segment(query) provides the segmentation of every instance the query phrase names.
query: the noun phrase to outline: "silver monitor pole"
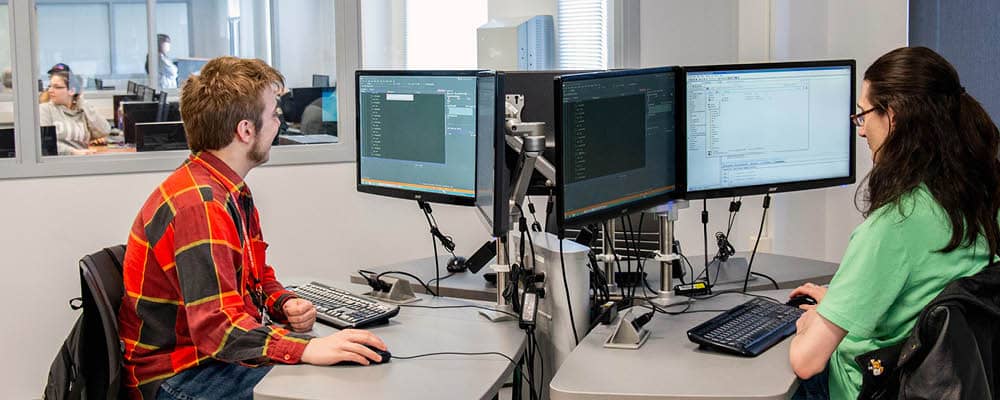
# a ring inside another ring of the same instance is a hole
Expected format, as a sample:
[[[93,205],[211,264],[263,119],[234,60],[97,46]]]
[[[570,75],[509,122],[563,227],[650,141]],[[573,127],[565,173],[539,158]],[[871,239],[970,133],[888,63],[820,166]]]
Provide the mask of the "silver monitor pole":
[[[677,296],[672,289],[673,279],[673,267],[672,262],[680,258],[673,250],[674,236],[674,225],[678,217],[678,210],[688,207],[688,200],[674,200],[664,205],[656,207],[651,210],[657,215],[659,224],[659,248],[654,259],[660,266],[660,283],[656,298],[651,301],[660,306],[667,306],[683,302],[690,301],[688,297]]]

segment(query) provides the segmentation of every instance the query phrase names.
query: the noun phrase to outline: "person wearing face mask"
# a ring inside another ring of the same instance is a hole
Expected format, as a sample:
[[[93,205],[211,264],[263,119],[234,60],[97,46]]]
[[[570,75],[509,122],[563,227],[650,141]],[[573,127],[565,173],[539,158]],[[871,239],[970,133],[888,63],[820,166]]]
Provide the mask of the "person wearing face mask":
[[[89,145],[94,144],[105,144],[111,129],[110,124],[83,99],[82,92],[82,84],[80,79],[70,72],[65,70],[51,72],[47,96],[47,101],[39,105],[39,118],[41,126],[56,126],[58,155],[71,155],[90,154]]]
[[[167,55],[171,50],[171,39],[169,35],[162,34],[157,34],[158,59],[158,68],[160,89],[172,89],[177,88],[178,68],[176,65]],[[149,73],[148,63],[148,59],[145,65],[145,71]]]

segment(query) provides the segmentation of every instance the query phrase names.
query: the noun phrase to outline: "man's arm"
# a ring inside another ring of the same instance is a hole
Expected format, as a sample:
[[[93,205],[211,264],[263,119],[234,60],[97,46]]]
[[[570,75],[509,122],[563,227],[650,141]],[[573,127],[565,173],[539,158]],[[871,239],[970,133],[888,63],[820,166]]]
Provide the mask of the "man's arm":
[[[291,333],[282,328],[261,325],[259,321],[246,312],[241,283],[237,278],[236,267],[242,263],[242,250],[235,224],[222,204],[212,201],[178,210],[160,245],[172,247],[158,250],[173,252],[178,285],[183,298],[187,324],[192,338],[199,351],[222,361],[255,364],[267,359],[285,363],[298,363],[310,337]],[[247,265],[242,272],[248,274]]]

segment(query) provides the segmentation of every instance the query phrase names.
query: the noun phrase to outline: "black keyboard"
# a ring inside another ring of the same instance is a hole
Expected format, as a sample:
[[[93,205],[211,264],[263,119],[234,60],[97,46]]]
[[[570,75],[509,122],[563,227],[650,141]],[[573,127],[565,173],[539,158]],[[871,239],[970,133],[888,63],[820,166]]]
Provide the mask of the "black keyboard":
[[[359,328],[386,323],[399,312],[399,307],[395,305],[389,305],[355,295],[345,290],[336,288],[316,282],[312,282],[306,285],[288,288],[300,297],[313,303],[316,308],[318,321],[339,329]]]
[[[689,330],[687,334],[691,341],[704,347],[745,356],[754,357],[796,332],[796,320],[805,312],[798,308],[760,298],[756,298],[731,309]]]

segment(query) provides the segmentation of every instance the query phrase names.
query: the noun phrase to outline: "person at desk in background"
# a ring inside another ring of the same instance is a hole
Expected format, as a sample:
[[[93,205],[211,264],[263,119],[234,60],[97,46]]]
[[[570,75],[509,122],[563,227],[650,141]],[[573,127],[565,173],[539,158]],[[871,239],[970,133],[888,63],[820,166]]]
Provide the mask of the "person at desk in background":
[[[82,81],[68,70],[51,72],[48,92],[48,101],[39,105],[39,120],[41,126],[56,126],[58,155],[73,155],[90,154],[89,145],[94,144],[105,144],[111,131],[111,126],[96,110],[84,101],[82,94]]]
[[[160,89],[170,89],[177,88],[178,68],[172,60],[167,55],[171,49],[171,39],[169,35],[162,34],[157,34],[158,57],[158,69]],[[148,58],[145,64],[145,71],[149,74]]]
[[[59,62],[53,65],[47,72],[47,74],[50,80],[52,75],[56,72],[63,72],[72,73],[71,68],[67,64]],[[47,90],[41,90],[39,97],[39,104],[49,102],[49,95]]]
[[[2,73],[2,78],[0,78],[2,81],[3,91],[9,92],[12,91],[12,72],[10,68],[5,68]]]
[[[120,335],[124,345],[123,383],[132,398],[200,398],[250,399],[255,385],[266,375],[272,363],[328,365],[347,360],[366,365],[381,358],[365,345],[385,350],[385,343],[367,330],[344,330],[319,339],[307,335],[316,320],[316,310],[310,302],[298,298],[277,281],[273,268],[266,263],[267,244],[263,240],[258,213],[245,178],[250,170],[266,162],[280,123],[276,98],[285,81],[280,73],[260,60],[222,57],[207,62],[200,76],[191,76],[182,91],[180,105],[191,156],[149,196],[131,227],[124,262],[125,295],[119,314]],[[291,330],[272,324],[271,320],[288,324]]]
[[[978,102],[966,92],[954,67],[938,54],[925,47],[903,47],[883,55],[865,72],[857,113],[851,116],[860,136],[866,138],[875,164],[866,179],[865,205],[859,207],[867,219],[854,230],[841,264],[828,288],[808,283],[795,289],[790,296],[807,295],[819,302],[814,306],[801,306],[807,310],[797,322],[798,331],[791,344],[790,363],[797,376],[804,380],[795,398],[857,399],[862,383],[862,369],[853,359],[863,353],[901,343],[911,334],[921,310],[953,280],[976,274],[1000,253],[1000,225],[997,218],[1000,205],[1000,163],[997,158],[1000,131]]]

